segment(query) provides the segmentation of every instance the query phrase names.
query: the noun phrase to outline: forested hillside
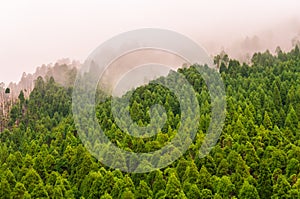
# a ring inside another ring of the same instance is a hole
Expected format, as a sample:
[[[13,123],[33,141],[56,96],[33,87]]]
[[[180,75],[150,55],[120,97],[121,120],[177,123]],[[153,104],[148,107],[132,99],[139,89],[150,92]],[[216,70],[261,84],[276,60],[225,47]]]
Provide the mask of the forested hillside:
[[[36,71],[32,74],[23,73],[21,79],[17,84],[12,82],[7,85],[0,83],[0,131],[2,131],[7,124],[9,120],[9,113],[16,111],[12,109],[14,104],[18,102],[18,100],[24,100],[29,98],[30,94],[34,88],[36,79],[39,77],[43,77],[44,79],[49,80],[52,76],[55,81],[61,85],[68,87],[72,86],[76,77],[77,69],[80,65],[80,63],[75,61],[71,61],[68,59],[62,59],[57,61],[53,66],[53,64],[43,65],[41,67],[37,67]]]
[[[290,52],[286,53],[278,49],[276,56],[267,52],[253,54],[251,65],[241,64],[235,60],[218,58],[218,63],[225,86],[227,104],[225,125],[217,144],[206,157],[200,159],[197,154],[202,143],[210,121],[211,100],[206,86],[196,68],[204,66],[194,65],[188,68],[179,69],[178,73],[183,74],[195,90],[200,109],[200,120],[196,136],[189,148],[180,158],[165,168],[148,173],[128,173],[106,167],[88,152],[79,138],[74,122],[71,109],[73,87],[61,87],[52,77],[46,80],[40,77],[35,81],[35,86],[28,100],[20,97],[12,109],[6,127],[0,134],[0,198],[154,198],[158,199],[169,198],[213,199],[226,198],[300,198],[300,53],[297,46]],[[148,110],[151,105],[158,103],[164,106],[167,111],[167,121],[156,137],[136,139],[121,131],[116,125],[110,110],[110,99],[98,103],[96,111],[97,117],[107,136],[119,147],[129,151],[144,152],[154,151],[162,147],[166,143],[172,140],[177,131],[181,113],[178,101],[171,92],[161,86],[150,83],[135,90],[130,101],[130,111],[132,119],[142,126],[149,122]],[[168,77],[161,77],[161,81],[173,77],[171,72]]]

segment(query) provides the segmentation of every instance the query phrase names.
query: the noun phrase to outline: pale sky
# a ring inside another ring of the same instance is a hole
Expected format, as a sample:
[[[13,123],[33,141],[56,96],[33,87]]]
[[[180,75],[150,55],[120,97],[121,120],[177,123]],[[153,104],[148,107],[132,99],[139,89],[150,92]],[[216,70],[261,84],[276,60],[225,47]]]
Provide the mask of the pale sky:
[[[23,72],[30,73],[34,72],[36,67],[56,61],[62,58],[68,58],[83,61],[96,47],[104,41],[122,32],[145,27],[170,29],[186,35],[207,49],[208,53],[212,54],[223,47],[226,49],[235,46],[235,42],[243,39],[247,36],[251,37],[261,33],[266,38],[273,38],[272,42],[282,45],[290,45],[289,41],[293,35],[300,34],[300,0],[267,1],[255,0],[244,1],[236,0],[206,0],[202,1],[198,0],[120,0],[98,1],[77,0],[54,0],[44,1],[38,0],[10,1],[0,0],[0,82],[19,81]]]

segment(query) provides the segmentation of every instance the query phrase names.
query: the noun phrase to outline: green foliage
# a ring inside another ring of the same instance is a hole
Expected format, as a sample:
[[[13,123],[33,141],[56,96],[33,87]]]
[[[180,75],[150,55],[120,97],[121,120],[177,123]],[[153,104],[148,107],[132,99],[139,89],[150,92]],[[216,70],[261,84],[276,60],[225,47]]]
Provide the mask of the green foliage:
[[[299,133],[300,103],[300,58],[299,49],[295,48],[290,52],[286,53],[278,49],[276,57],[268,52],[254,54],[251,67],[245,64],[241,65],[238,61],[229,59],[225,54],[214,59],[219,68],[226,88],[227,102],[226,119],[222,134],[216,145],[206,157],[199,159],[198,153],[211,119],[211,100],[207,87],[197,69],[198,65],[178,70],[194,88],[198,99],[200,110],[199,128],[196,136],[186,153],[166,168],[143,174],[132,174],[110,169],[94,158],[82,144],[73,120],[71,109],[72,88],[65,88],[57,84],[52,77],[46,80],[40,77],[35,81],[35,87],[28,100],[24,98],[24,92],[20,92],[18,102],[11,107],[8,123],[0,134],[0,198],[146,198],[263,198],[300,198],[300,137]],[[155,104],[161,105],[166,110],[166,123],[154,136],[147,138],[134,138],[119,128],[111,111],[111,97],[104,95],[102,91],[98,90],[96,113],[99,123],[110,140],[119,147],[125,150],[143,153],[157,150],[173,139],[180,125],[181,113],[178,100],[171,91],[154,82],[174,80],[174,84],[181,87],[182,83],[174,79],[174,73],[170,73],[168,77],[163,77],[126,94],[125,97],[132,95],[129,107],[114,107],[121,113],[127,110],[133,120],[140,126],[147,126],[150,122],[150,115],[155,124],[160,116],[158,112],[150,113],[150,107]],[[117,165],[139,167],[133,162],[127,162],[123,157],[112,162]],[[95,147],[99,146],[96,135],[91,134],[91,145]],[[169,158],[154,157],[157,163],[168,162]],[[81,121],[86,124],[87,132],[91,132],[91,121]],[[174,153],[181,153],[175,147],[169,150]],[[190,132],[190,126],[185,125],[186,133]],[[188,140],[177,140],[179,145]],[[212,80],[212,89],[218,89],[214,85]],[[112,153],[103,151],[109,157]],[[124,96],[116,100],[124,101]]]
[[[181,191],[181,186],[179,181],[174,173],[173,172],[169,178],[168,182],[166,186],[166,190],[167,198],[176,198],[177,195],[177,198],[180,193]]]
[[[258,193],[256,189],[253,185],[250,185],[248,181],[245,181],[239,193],[239,198],[248,199],[258,199],[260,198]]]
[[[5,94],[9,94],[10,92],[10,88],[6,88],[5,90]]]

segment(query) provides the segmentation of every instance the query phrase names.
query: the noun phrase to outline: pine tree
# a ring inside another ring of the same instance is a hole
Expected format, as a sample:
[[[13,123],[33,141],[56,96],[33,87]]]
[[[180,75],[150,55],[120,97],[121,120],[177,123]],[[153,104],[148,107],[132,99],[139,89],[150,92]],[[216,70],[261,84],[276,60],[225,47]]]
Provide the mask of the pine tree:
[[[173,172],[170,177],[169,176],[168,181],[166,187],[166,193],[168,198],[178,198],[178,196],[181,191],[181,186],[180,182],[177,178]]]
[[[10,185],[6,179],[4,177],[2,180],[1,178],[0,187],[0,192],[1,198],[6,199],[10,199],[11,197],[11,189]]]
[[[273,127],[272,122],[268,114],[269,113],[265,111],[264,115],[264,119],[263,123],[266,129],[272,129],[272,125]]]
[[[258,193],[256,189],[252,184],[251,186],[247,180],[246,180],[243,185],[240,191],[239,192],[239,198],[248,199],[258,199],[260,198]]]
[[[201,198],[201,193],[199,189],[196,184],[192,184],[194,185],[191,185],[188,191],[188,193],[186,193],[186,196],[190,199],[196,199]]]
[[[12,193],[12,197],[15,199],[19,199],[23,198],[26,192],[26,188],[25,187],[22,183],[18,182],[17,182],[14,188]]]

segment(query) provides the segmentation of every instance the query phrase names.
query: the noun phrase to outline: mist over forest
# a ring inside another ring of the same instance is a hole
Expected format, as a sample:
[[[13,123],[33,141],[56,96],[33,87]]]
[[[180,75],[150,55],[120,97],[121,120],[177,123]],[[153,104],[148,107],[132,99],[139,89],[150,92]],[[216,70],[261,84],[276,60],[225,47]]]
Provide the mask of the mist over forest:
[[[29,0],[23,1],[11,0],[0,2],[0,199],[210,199],[300,199],[300,4],[300,0],[272,1],[253,0],[249,1],[232,0],[186,1],[175,0],[152,1],[129,0],[89,1],[57,0],[45,1]]]

